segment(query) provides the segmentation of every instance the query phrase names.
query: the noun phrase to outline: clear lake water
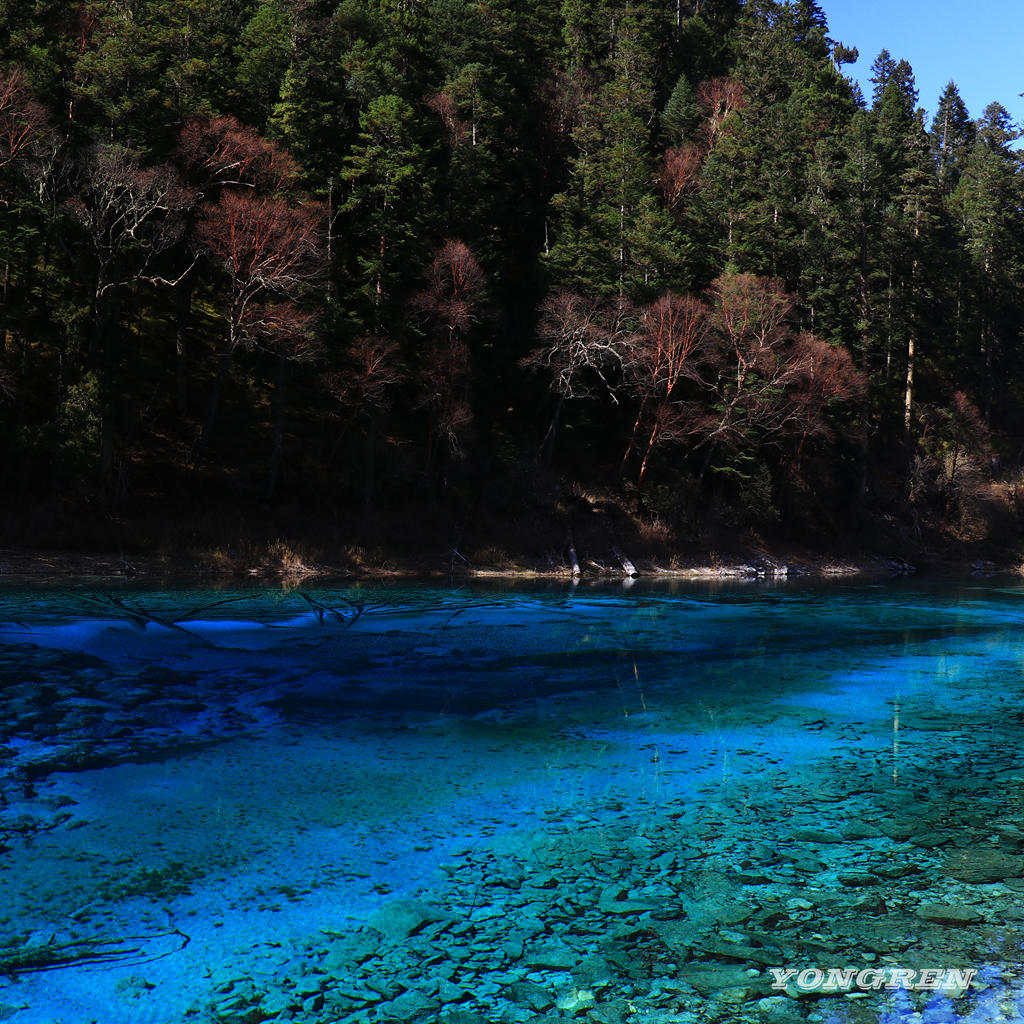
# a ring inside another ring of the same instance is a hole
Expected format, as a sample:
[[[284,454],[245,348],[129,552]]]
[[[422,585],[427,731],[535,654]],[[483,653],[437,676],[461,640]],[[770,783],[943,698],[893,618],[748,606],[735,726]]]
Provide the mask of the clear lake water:
[[[0,1018],[19,1024],[256,1024],[261,1021],[654,1024],[703,1021],[843,1024],[1024,1021],[1024,585],[1017,580],[692,584],[466,586],[386,585],[283,588],[7,587],[0,595]]]

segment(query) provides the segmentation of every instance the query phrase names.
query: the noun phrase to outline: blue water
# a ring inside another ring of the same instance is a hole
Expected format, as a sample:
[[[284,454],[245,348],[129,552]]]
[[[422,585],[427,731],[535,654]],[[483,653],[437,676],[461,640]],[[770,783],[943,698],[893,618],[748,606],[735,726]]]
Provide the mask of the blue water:
[[[422,586],[236,590],[44,589],[0,591],[0,1020],[39,1024],[292,1020],[596,1021],[1008,1021],[1021,1019],[1024,906],[1024,586],[1006,585],[833,585],[438,588]],[[773,991],[771,968],[810,971],[978,971],[963,991]]]

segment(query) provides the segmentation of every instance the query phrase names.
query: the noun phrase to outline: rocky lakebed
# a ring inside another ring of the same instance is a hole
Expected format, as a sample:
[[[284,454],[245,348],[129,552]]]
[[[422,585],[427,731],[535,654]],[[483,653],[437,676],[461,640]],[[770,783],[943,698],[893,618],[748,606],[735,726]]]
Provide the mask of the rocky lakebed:
[[[17,1024],[339,1022],[592,1022],[596,1024],[1015,1021],[1024,1018],[1024,683],[1015,593],[977,587],[968,594],[882,588],[577,597],[400,593],[372,605],[353,595],[248,596],[200,617],[194,596],[123,597],[85,615],[74,595],[33,594],[9,601],[0,637],[0,1018]],[[886,984],[925,972],[973,971],[969,983],[917,991]],[[832,968],[870,974],[873,986],[801,987]]]

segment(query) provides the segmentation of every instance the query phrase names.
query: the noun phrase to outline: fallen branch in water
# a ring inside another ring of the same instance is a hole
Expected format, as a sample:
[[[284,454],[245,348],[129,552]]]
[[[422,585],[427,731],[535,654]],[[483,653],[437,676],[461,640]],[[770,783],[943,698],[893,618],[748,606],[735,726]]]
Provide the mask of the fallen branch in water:
[[[184,949],[190,941],[190,937],[176,928],[168,931],[146,936],[130,936],[119,939],[91,939],[62,943],[52,942],[19,948],[15,945],[0,946],[0,974],[16,979],[19,974],[41,971],[61,969],[74,966],[113,963],[121,963],[127,958],[135,957],[145,953],[145,945],[125,945],[134,942],[145,943],[172,935],[181,938],[181,945],[151,957],[145,957],[128,966],[151,962]]]
[[[322,625],[327,614],[333,615],[341,619],[347,628],[353,624],[365,611],[365,604],[359,604],[352,602],[346,602],[352,610],[347,612],[323,603],[313,598],[305,592],[299,591],[299,594],[315,612]]]
[[[143,629],[151,623],[180,632],[199,642],[208,646],[213,646],[207,639],[180,625],[177,621],[153,614],[141,606],[128,604],[123,600],[113,595],[104,595],[101,599],[90,595],[81,595],[84,599],[95,604],[121,611],[133,623]]]

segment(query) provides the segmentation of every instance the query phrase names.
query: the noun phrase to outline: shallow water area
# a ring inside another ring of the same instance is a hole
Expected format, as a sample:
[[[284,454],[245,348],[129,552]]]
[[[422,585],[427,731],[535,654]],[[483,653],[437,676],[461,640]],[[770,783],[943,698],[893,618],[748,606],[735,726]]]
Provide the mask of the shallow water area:
[[[1024,938],[1024,587],[975,584],[656,586],[534,589],[387,587],[292,591],[9,590],[0,595],[0,1020],[39,1024],[199,1021],[592,1021],[596,1024],[683,1021],[1018,1021]]]

